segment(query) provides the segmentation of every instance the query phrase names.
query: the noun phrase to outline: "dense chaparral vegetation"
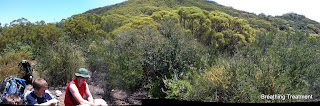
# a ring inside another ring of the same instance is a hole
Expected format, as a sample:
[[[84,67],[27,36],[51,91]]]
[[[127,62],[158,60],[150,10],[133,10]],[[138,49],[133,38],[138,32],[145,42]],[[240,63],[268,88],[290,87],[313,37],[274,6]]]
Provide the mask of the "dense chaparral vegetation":
[[[0,26],[0,66],[1,80],[11,75],[19,76],[16,66],[22,59],[37,63],[32,67],[46,79],[51,86],[64,85],[71,80],[75,71],[81,67],[87,68],[93,72],[105,73],[103,77],[105,81],[104,86],[107,93],[112,89],[124,89],[132,92],[142,87],[148,89],[148,97],[153,98],[213,102],[246,102],[294,102],[303,100],[290,99],[282,100],[277,99],[273,100],[261,99],[260,94],[288,94],[320,96],[320,75],[319,40],[320,24],[299,14],[290,13],[275,17],[262,14],[257,15],[220,5],[212,1],[200,0],[129,0],[122,3],[90,10],[82,14],[73,15],[56,23],[47,23],[43,21],[32,23],[25,18],[17,19],[8,24]]]

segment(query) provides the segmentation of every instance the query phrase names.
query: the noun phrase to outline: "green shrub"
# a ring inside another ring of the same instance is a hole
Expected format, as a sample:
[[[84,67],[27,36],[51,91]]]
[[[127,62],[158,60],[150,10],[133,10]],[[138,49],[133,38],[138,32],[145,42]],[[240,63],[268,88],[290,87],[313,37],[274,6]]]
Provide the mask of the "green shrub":
[[[164,85],[166,84],[161,81],[165,77],[169,79],[175,78],[175,79],[183,76],[187,73],[190,68],[194,68],[200,71],[204,69],[203,68],[208,60],[207,59],[207,54],[206,47],[202,45],[190,36],[185,35],[185,34],[180,26],[173,22],[175,20],[166,20],[161,22],[160,31],[161,35],[159,35],[148,37],[144,37],[146,38],[144,42],[146,42],[144,48],[145,54],[144,52],[145,59],[143,63],[144,70],[148,73],[147,77],[149,81],[150,80],[148,84],[152,84],[149,86],[149,96],[156,98],[165,98],[165,95],[160,93],[167,89]],[[162,97],[156,96],[160,94]]]
[[[7,44],[6,46],[0,54],[0,74],[1,72],[0,80],[4,80],[6,77],[11,76],[17,77],[21,78],[23,76],[23,72],[19,72],[18,64],[22,61],[20,60],[28,60],[28,61],[31,65],[32,61],[32,50],[33,50],[28,44],[20,42],[15,42],[17,43]]]
[[[32,55],[32,50],[31,46],[25,43],[19,42],[15,42],[17,43],[7,44],[6,47],[2,50],[4,51],[0,54],[4,54],[10,52],[15,52],[15,53],[19,52],[23,52],[27,54],[28,55]]]
[[[275,95],[273,94],[285,95],[289,94],[294,95],[312,95],[315,97],[319,96],[319,74],[317,70],[320,68],[318,64],[319,63],[317,51],[319,49],[318,42],[310,40],[306,34],[299,32],[292,33],[288,32],[273,32],[269,33],[263,33],[257,34],[257,41],[250,47],[245,47],[237,50],[237,53],[231,56],[227,54],[225,55],[220,55],[213,65],[206,68],[204,72],[199,71],[196,69],[187,72],[193,72],[192,76],[187,76],[187,74],[177,79],[172,78],[168,79],[164,79],[166,97],[172,99],[189,100],[215,102],[247,103],[266,102],[290,102],[307,101],[309,100],[285,99],[286,100],[278,99],[260,99],[261,94],[268,95]]]
[[[139,46],[138,46],[140,42],[138,35],[132,35],[134,34],[127,32],[129,33],[124,33],[120,36],[114,41],[102,40],[100,40],[91,44],[88,50],[88,56],[90,56],[90,58],[86,61],[89,63],[89,67],[92,69],[106,73],[107,73],[107,76],[105,77],[107,86],[109,88],[116,88],[130,90],[134,90],[139,85],[141,81],[143,76],[143,72],[141,64],[142,59],[141,50]],[[97,66],[97,68],[93,67]]]
[[[22,60],[27,60],[30,64],[32,63],[31,59],[31,55],[27,53],[23,52],[6,52],[6,53],[0,56],[0,81],[1,81],[10,76],[21,78],[22,77],[24,73],[19,71],[18,65],[21,61]]]
[[[65,85],[74,78],[74,73],[81,67],[87,68],[84,65],[84,60],[82,57],[82,52],[76,49],[73,44],[61,42],[54,45],[46,45],[42,50],[41,48],[40,54],[37,58],[37,63],[38,70],[35,70],[40,73],[40,77],[44,78],[48,83],[49,84],[53,86],[60,86]]]

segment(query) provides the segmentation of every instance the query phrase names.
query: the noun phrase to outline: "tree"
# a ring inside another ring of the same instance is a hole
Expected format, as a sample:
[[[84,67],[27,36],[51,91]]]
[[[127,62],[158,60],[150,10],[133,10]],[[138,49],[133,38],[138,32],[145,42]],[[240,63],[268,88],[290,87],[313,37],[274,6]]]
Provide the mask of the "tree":
[[[154,18],[148,17],[136,17],[138,18],[129,23],[122,26],[116,29],[112,32],[113,36],[118,35],[120,33],[127,31],[133,31],[137,32],[144,31],[144,29],[150,29],[150,30],[158,32],[157,29],[159,27],[159,23],[156,22],[152,19]]]
[[[9,26],[6,26],[2,28],[1,37],[2,39],[0,40],[1,42],[0,46],[1,50],[3,49],[6,44],[13,43],[17,42],[22,41],[26,43],[32,43],[28,40],[27,40],[29,36],[28,31],[31,31],[32,25],[33,24],[26,19],[24,18],[20,18],[22,19],[15,20],[11,22]]]
[[[70,17],[66,20],[65,21],[65,25],[64,30],[65,32],[69,32],[73,38],[74,37],[77,40],[85,40],[90,38],[94,39],[98,39],[100,37],[105,37],[103,36],[107,34],[101,29],[100,20],[101,20],[99,16],[94,14],[94,15],[93,15],[89,13],[85,14],[80,14],[74,15]]]
[[[202,43],[215,49],[223,50],[232,51],[239,47],[250,45],[255,39],[255,30],[249,25],[247,20],[241,18],[233,17],[225,13],[217,11],[213,11],[209,12],[210,11],[203,10],[197,7],[180,7],[176,12],[179,18],[179,23],[185,30],[190,31],[192,35]],[[165,11],[160,11],[155,13],[150,17],[154,18],[158,22],[165,19],[163,17],[167,16],[171,12]]]
[[[54,24],[50,23],[47,24],[43,21],[39,21],[41,22],[36,22],[36,23],[33,28],[33,31],[29,33],[32,33],[31,36],[32,34],[31,38],[34,45],[34,47],[38,47],[40,45],[45,43],[52,44],[55,42],[57,42],[59,38],[61,35],[60,28],[57,28]]]
[[[130,16],[126,16],[117,14],[113,14],[109,15],[105,15],[101,17],[101,29],[107,33],[107,36],[105,36],[109,39],[114,39],[114,37],[111,33],[116,29],[126,24],[131,22],[132,18]]]
[[[248,21],[249,22],[251,27],[256,28],[262,29],[263,27],[264,30],[271,31],[272,26],[271,23],[265,20],[258,19],[258,20],[255,18],[252,18],[248,19]]]
[[[42,44],[42,49],[38,50],[39,54],[37,56],[36,60],[38,64],[37,65],[39,68],[38,73],[39,71],[39,76],[43,77],[44,78],[48,81],[48,84],[55,86],[62,85],[66,84],[71,81],[74,76],[74,74],[80,67],[84,67],[84,60],[81,52],[78,50],[73,46],[72,46],[70,42],[69,42],[62,41],[55,44],[51,44],[45,43]]]
[[[19,42],[25,43],[33,47],[34,48],[39,48],[43,43],[47,43],[51,44],[57,41],[61,34],[61,33],[60,29],[55,26],[55,24],[50,23],[46,24],[44,21],[36,22],[35,24],[28,21],[27,19],[23,18],[21,19],[15,20],[11,22],[9,26],[6,26],[2,28],[2,31],[0,35],[2,39],[0,39],[0,49],[2,50],[5,46],[5,45],[14,43]]]

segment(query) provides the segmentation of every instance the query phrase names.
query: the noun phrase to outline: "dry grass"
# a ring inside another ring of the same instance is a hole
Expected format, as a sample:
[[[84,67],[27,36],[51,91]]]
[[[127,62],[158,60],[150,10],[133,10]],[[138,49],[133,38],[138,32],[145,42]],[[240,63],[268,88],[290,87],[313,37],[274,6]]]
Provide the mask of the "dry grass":
[[[18,64],[22,61],[20,60],[27,60],[31,65],[32,61],[30,59],[31,55],[30,57],[28,54],[22,52],[16,53],[12,52],[10,52],[5,54],[1,56],[0,57],[0,76],[1,74],[0,79],[1,81],[10,76],[21,78],[23,76],[23,72],[19,72]]]

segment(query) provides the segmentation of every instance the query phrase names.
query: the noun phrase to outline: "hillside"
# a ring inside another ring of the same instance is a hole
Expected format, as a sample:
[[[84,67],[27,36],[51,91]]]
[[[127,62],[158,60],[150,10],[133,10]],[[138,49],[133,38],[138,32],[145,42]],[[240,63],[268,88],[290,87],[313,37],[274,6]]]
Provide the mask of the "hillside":
[[[33,67],[40,77],[45,78],[50,86],[57,87],[64,86],[73,79],[75,71],[82,67],[89,69],[92,76],[88,82],[104,89],[104,98],[111,100],[113,94],[121,95],[123,91],[127,95],[141,94],[143,98],[158,99],[173,99],[191,101],[239,103],[309,102],[314,100],[292,99],[261,99],[261,95],[270,95],[274,94],[285,95],[313,95],[314,99],[320,98],[320,79],[319,40],[320,24],[302,15],[290,13],[275,17],[262,14],[258,15],[220,5],[212,1],[200,0],[129,0],[122,3],[89,10],[81,14],[75,14],[57,23],[47,23],[43,21],[32,23],[24,18],[15,20],[9,25],[1,27],[0,40],[0,66],[1,80],[10,75],[18,76],[16,65],[21,60],[27,60],[34,64]],[[120,91],[115,93],[111,91]]]
[[[275,28],[282,30],[287,30],[290,28],[294,30],[305,30],[313,34],[318,34],[320,27],[320,23],[309,19],[305,16],[294,13],[289,13],[274,17],[272,16],[267,16],[264,14],[255,15],[255,14],[247,12],[234,9],[230,7],[226,7],[222,5],[220,5],[213,1],[201,0],[166,0],[162,1],[152,0],[140,0],[136,1],[134,0],[130,0],[119,4],[114,4],[116,5],[102,7],[91,10],[86,11],[85,13],[106,14],[119,14],[121,15],[126,14],[130,14],[135,16],[138,15],[151,15],[152,12],[158,11],[162,9],[175,9],[179,7],[184,6],[188,7],[193,6],[209,11],[220,11],[228,14],[234,17],[238,17],[243,18],[248,20],[250,25],[255,28],[261,28],[270,29],[266,28],[270,24]],[[155,9],[148,13],[145,12],[151,9]],[[131,11],[124,11],[124,13],[118,11],[129,10]]]

